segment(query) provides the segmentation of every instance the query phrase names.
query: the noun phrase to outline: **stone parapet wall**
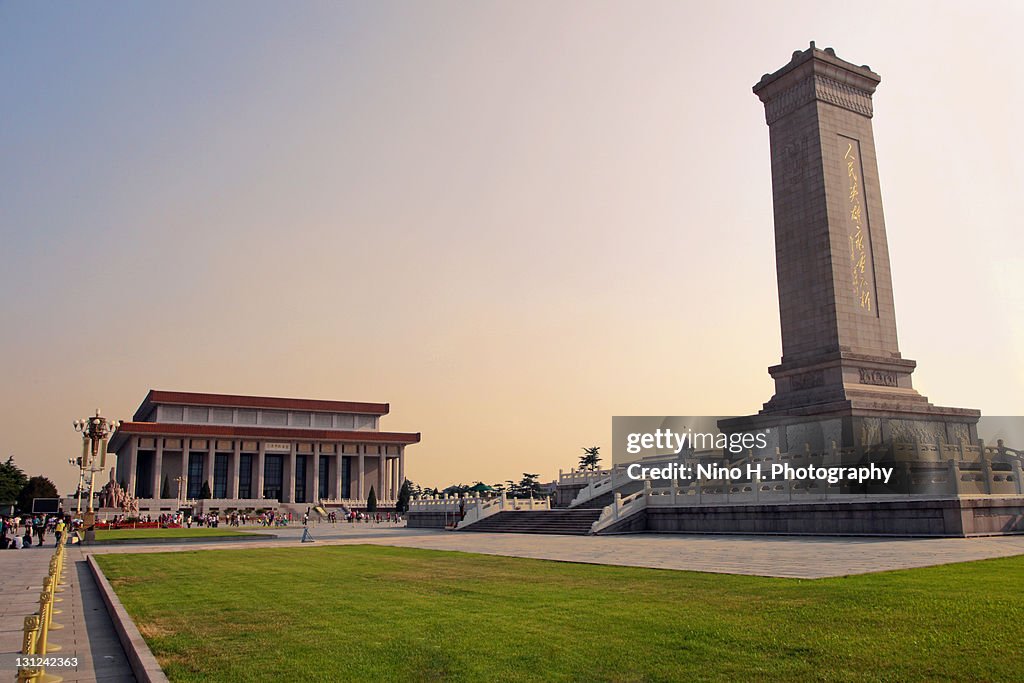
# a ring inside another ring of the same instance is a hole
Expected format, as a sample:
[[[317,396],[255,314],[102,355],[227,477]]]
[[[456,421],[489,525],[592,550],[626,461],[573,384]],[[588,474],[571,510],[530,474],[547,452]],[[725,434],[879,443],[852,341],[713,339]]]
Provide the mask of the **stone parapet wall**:
[[[669,507],[649,507],[634,519],[625,519],[599,533],[634,531],[666,533],[828,535],[905,536],[963,537],[983,535],[1024,533],[1024,497],[987,497],[980,498],[943,498],[841,502],[837,501],[763,505],[712,505]]]
[[[410,511],[407,515],[407,528],[442,528],[453,525],[458,518],[458,513],[449,511],[423,512]]]

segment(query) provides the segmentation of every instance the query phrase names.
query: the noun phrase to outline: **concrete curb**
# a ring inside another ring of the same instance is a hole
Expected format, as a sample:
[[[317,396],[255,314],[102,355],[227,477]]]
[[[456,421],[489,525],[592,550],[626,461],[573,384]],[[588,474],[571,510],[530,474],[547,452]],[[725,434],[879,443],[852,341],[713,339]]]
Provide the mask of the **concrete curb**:
[[[91,572],[98,585],[102,597],[134,674],[139,683],[168,683],[168,679],[162,670],[138,629],[127,612],[92,555],[88,555],[87,560]]]
[[[124,545],[153,545],[164,544],[173,545],[191,543],[214,543],[245,542],[249,541],[275,539],[280,538],[275,534],[260,534],[254,533],[241,536],[199,536],[191,537],[145,538],[127,538],[96,541],[83,545],[83,547],[94,547]]]

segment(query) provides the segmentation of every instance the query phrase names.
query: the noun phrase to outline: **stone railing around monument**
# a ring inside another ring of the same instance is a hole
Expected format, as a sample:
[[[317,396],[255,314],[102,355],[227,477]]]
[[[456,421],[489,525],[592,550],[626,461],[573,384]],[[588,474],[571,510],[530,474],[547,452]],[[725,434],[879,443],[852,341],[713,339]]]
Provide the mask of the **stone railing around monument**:
[[[603,476],[591,480],[585,487],[580,490],[569,504],[570,508],[576,507],[618,488],[634,480],[630,479],[625,468],[616,468],[616,469],[604,472]]]
[[[957,460],[961,462],[980,462],[985,459],[995,462],[1024,462],[1024,451],[1006,447],[1001,439],[995,446],[987,446],[983,440],[979,440],[976,445],[963,442],[959,444],[935,443],[924,443],[920,442],[893,444],[892,449],[893,456],[896,461],[936,462],[946,462],[950,460]]]
[[[460,521],[465,513],[479,505],[492,499],[477,495],[461,496],[450,494],[444,494],[435,496],[418,496],[410,499],[407,517],[409,527],[414,528],[450,528]]]
[[[567,486],[583,484],[588,484],[594,481],[606,478],[613,471],[609,469],[585,470],[574,470],[564,471],[560,469],[559,472],[558,485],[563,486]]]
[[[592,525],[590,533],[595,534],[610,527],[627,518],[643,510],[647,507],[650,495],[651,488],[649,480],[645,485],[643,490],[624,497],[617,492],[614,496],[613,503],[603,508],[600,516]]]
[[[424,496],[412,498],[409,503],[409,512],[458,512],[462,510],[469,510],[470,508],[493,499],[485,498],[481,496],[467,496],[461,497],[454,495],[445,494],[437,496]]]

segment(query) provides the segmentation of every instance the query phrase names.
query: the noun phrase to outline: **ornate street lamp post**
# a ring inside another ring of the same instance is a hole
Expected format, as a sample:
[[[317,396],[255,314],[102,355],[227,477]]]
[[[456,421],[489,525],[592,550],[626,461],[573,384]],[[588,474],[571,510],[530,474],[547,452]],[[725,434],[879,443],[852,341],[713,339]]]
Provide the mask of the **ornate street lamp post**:
[[[94,499],[95,473],[104,469],[108,442],[111,435],[121,425],[120,421],[114,420],[109,420],[101,415],[98,408],[94,416],[78,420],[73,423],[75,430],[82,434],[82,460],[83,478],[86,465],[90,473],[88,501],[88,509],[84,517],[85,541],[90,542],[95,540],[95,522]]]
[[[79,480],[76,493],[77,497],[77,502],[76,517],[81,519],[82,511],[82,496],[84,485],[86,463],[84,458],[80,456],[77,458],[69,458],[68,462],[79,469]]]

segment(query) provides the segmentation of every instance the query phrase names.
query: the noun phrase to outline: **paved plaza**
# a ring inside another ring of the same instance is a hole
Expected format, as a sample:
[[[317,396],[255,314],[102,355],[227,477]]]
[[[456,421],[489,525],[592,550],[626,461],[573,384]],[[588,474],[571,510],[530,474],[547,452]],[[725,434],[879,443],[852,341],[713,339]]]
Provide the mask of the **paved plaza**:
[[[1024,536],[910,539],[906,538],[642,534],[603,536],[564,536],[502,533],[490,534],[338,523],[309,527],[316,543],[301,544],[302,526],[271,529],[279,538],[249,542],[95,546],[93,552],[146,552],[227,548],[296,546],[306,548],[327,545],[362,543],[586,563],[778,577],[810,579],[885,571],[1024,554]]]
[[[934,539],[680,535],[558,536],[546,535],[469,533],[345,523],[309,527],[316,542],[301,544],[302,526],[271,529],[279,538],[229,542],[157,543],[145,545],[98,545],[83,549],[77,545],[68,548],[67,590],[61,594],[63,613],[54,619],[66,627],[52,633],[52,641],[64,646],[58,655],[79,658],[77,669],[50,669],[70,682],[120,683],[135,680],[85,561],[86,554],[193,551],[269,547],[294,547],[298,550],[332,545],[370,544],[585,563],[809,579],[910,568],[1024,554],[1024,536]],[[14,660],[21,646],[23,619],[37,609],[39,592],[53,548],[0,553],[0,675],[14,675]]]
[[[85,553],[76,546],[69,546],[66,551],[67,561],[64,576],[66,590],[57,596],[64,599],[55,606],[64,613],[54,615],[54,622],[63,625],[64,629],[51,631],[49,641],[62,647],[50,657],[78,658],[78,666],[74,668],[47,667],[47,673],[58,675],[70,683],[127,683],[135,680],[95,582],[85,563]],[[51,537],[45,547],[0,552],[0,677],[12,681],[16,676],[16,658],[22,646],[24,618],[38,610],[40,593],[54,550]]]

